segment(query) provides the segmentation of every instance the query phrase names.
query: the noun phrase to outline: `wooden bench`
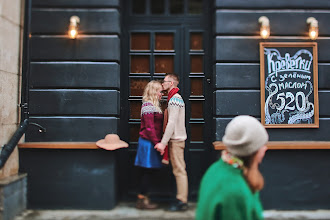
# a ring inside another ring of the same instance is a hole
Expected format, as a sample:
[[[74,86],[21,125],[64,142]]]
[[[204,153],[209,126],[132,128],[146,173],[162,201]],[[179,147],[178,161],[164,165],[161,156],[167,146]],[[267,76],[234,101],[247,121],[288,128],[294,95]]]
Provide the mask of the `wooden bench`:
[[[267,144],[268,149],[273,150],[285,150],[304,149],[330,149],[330,142],[323,141],[325,142],[317,141],[269,141]],[[225,146],[223,142],[219,141],[214,141],[213,144],[215,150],[221,150],[225,149]]]
[[[23,143],[19,143],[18,146],[20,148],[39,149],[99,149],[101,148],[97,147],[95,142],[25,142]]]

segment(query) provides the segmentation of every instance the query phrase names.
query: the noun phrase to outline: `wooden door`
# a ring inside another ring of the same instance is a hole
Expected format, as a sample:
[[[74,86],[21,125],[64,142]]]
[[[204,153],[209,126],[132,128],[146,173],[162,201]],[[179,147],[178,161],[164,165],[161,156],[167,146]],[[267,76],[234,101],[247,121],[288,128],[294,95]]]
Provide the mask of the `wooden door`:
[[[179,8],[183,8],[181,14],[179,9],[171,6],[174,1],[164,1],[168,7],[163,11],[164,16],[152,14],[152,1],[145,1],[145,14],[134,17],[134,11],[142,14],[143,9],[136,10],[134,3],[128,1],[130,18],[126,21],[127,32],[124,33],[126,41],[124,47],[125,55],[123,56],[125,60],[122,70],[122,87],[127,86],[122,95],[121,135],[129,142],[130,147],[120,153],[120,181],[122,195],[126,198],[132,198],[136,193],[136,176],[134,166],[134,161],[140,125],[140,112],[143,89],[150,80],[162,80],[166,72],[176,72],[180,77],[179,89],[186,105],[186,126],[188,138],[186,142],[185,157],[189,181],[189,191],[190,199],[196,198],[200,180],[206,169],[213,159],[210,155],[213,132],[211,123],[212,117],[212,89],[210,60],[209,35],[208,25],[203,24],[205,19],[205,14],[197,10],[197,14],[191,15],[188,6],[184,6],[185,0]],[[155,185],[159,186],[152,189],[152,193],[159,198],[168,198],[175,195],[175,181],[169,166],[160,171]],[[202,1],[198,1],[203,9],[205,6]],[[175,12],[175,16],[167,16]],[[163,105],[167,104],[165,99]],[[125,173],[124,178],[121,173]]]

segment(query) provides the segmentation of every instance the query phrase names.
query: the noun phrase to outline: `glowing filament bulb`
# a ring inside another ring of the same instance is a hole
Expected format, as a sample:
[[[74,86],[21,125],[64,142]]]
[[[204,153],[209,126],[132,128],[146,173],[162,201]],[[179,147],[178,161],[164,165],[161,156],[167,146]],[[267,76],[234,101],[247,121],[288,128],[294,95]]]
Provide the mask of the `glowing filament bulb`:
[[[70,22],[68,34],[70,39],[76,39],[78,35],[78,25],[80,22],[80,18],[77,16],[73,16],[70,18]]]
[[[270,36],[270,32],[268,27],[261,27],[261,33],[260,33],[262,38],[265,39],[266,39]]]
[[[315,27],[311,27],[309,31],[309,35],[311,40],[316,40],[318,37],[318,30],[316,29],[319,29]]]
[[[309,17],[308,19],[307,17],[306,23],[309,24],[309,36],[311,40],[316,40],[318,37],[318,21],[313,17]]]
[[[267,39],[270,35],[270,30],[269,19],[265,16],[261,16],[258,20],[258,21],[261,25],[260,30],[260,35],[263,39]]]
[[[74,29],[73,29],[69,31],[69,35],[71,39],[75,39],[77,36],[77,31]]]

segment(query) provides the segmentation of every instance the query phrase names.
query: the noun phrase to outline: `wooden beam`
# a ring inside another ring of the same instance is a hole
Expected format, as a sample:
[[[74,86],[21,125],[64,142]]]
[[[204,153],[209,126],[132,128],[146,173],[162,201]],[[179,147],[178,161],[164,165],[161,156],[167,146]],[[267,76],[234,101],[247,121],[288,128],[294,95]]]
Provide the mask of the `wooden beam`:
[[[20,148],[39,149],[99,149],[99,147],[97,147],[95,142],[26,142],[24,143],[19,143],[18,146]]]
[[[266,144],[269,150],[286,150],[303,149],[307,149],[311,150],[318,149],[330,149],[330,142],[314,141],[271,141]],[[213,144],[215,150],[221,150],[225,149],[225,146],[223,142],[219,141],[214,141]]]
[[[18,144],[18,148],[43,149],[99,149],[94,142],[26,142]],[[268,149],[273,150],[282,150],[303,149],[330,149],[330,142],[310,141],[271,141],[267,143]],[[221,150],[225,149],[225,145],[220,141],[214,141],[213,144],[215,150]]]

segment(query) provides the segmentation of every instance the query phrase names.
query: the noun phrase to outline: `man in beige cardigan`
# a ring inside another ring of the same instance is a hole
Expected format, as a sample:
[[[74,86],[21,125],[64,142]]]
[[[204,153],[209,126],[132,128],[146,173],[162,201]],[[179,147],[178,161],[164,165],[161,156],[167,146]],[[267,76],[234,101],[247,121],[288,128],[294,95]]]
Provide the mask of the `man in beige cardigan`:
[[[188,181],[186,169],[186,165],[184,159],[184,155],[185,141],[187,137],[185,125],[185,104],[180,94],[177,93],[179,89],[176,87],[179,83],[179,78],[177,74],[173,73],[167,73],[162,83],[163,89],[168,91],[168,96],[173,98],[169,99],[167,108],[168,114],[168,122],[163,136],[161,142],[155,145],[156,149],[163,154],[166,146],[168,145],[169,149],[170,160],[172,165],[173,171],[176,181],[177,188],[177,192],[176,201],[170,206],[169,211],[182,211],[187,210],[188,206],[187,204],[188,196]]]

